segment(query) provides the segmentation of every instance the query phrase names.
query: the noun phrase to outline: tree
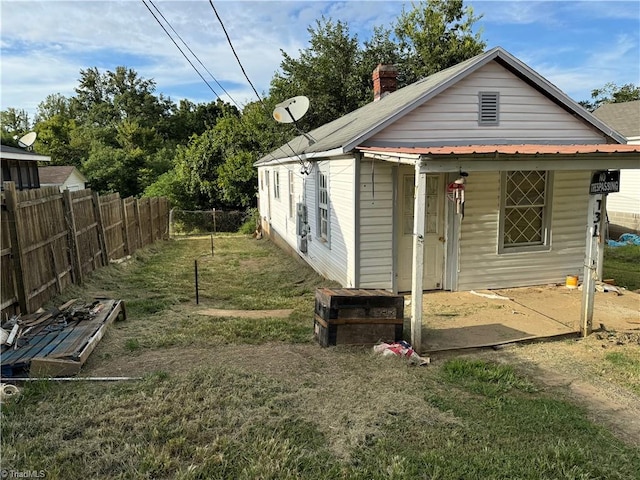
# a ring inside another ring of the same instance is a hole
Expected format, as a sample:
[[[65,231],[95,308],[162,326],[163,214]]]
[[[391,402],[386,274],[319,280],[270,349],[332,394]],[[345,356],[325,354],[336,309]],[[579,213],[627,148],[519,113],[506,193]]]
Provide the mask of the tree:
[[[593,111],[602,105],[608,103],[620,103],[637,100],[640,100],[640,86],[636,86],[630,83],[618,87],[614,82],[608,82],[602,87],[597,89],[593,89],[591,93],[591,100],[584,100],[579,102],[583,107],[590,111]]]
[[[413,5],[412,10],[402,12],[395,25],[395,33],[398,40],[401,58],[400,71],[402,84],[410,84],[422,78],[457,64],[483,52],[486,46],[479,33],[473,33],[473,27],[482,16],[475,16],[471,6],[464,7],[463,0],[429,0]]]
[[[308,48],[300,52],[299,59],[294,58],[282,51],[283,59],[280,66],[282,73],[276,73],[271,82],[270,96],[279,102],[293,96],[304,95],[309,97],[313,108],[308,113],[300,122],[301,128],[308,130],[328,122],[359,107],[361,96],[361,88],[359,84],[358,65],[360,61],[360,52],[357,36],[350,34],[348,25],[340,21],[335,22],[322,16],[316,23],[315,28],[307,27],[310,35]]]
[[[0,112],[0,122],[2,127],[2,131],[6,136],[11,137],[16,136],[20,137],[29,132],[31,128],[31,125],[28,113],[23,109],[16,109],[11,107]]]
[[[473,33],[473,27],[482,16],[475,16],[471,7],[464,7],[463,0],[431,0],[413,4],[411,10],[404,10],[392,28],[375,27],[371,38],[361,47],[357,36],[350,34],[348,25],[342,22],[324,18],[316,22],[315,28],[309,27],[309,47],[300,51],[297,59],[284,52],[279,71],[271,81],[270,96],[278,102],[296,95],[307,95],[311,101],[311,110],[300,122],[302,129],[309,130],[342,116],[371,101],[373,97],[372,72],[379,63],[396,65],[399,71],[398,86],[401,87],[483,52],[486,45],[481,39],[480,33]]]

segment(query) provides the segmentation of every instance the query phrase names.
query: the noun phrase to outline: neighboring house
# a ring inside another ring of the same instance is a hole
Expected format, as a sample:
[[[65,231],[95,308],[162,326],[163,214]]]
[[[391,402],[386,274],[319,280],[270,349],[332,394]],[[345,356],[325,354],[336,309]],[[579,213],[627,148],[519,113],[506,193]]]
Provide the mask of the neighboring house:
[[[40,182],[41,186],[58,186],[61,192],[68,189],[68,190],[72,191],[85,189],[87,181],[86,177],[73,166],[48,166],[46,167],[39,167]]]
[[[459,290],[514,287],[566,281],[567,275],[583,273],[587,230],[595,214],[589,212],[589,188],[593,171],[623,168],[640,168],[640,146],[625,145],[625,139],[515,57],[498,47],[394,92],[395,74],[393,68],[377,68],[374,74],[374,94],[378,100],[295,139],[257,161],[259,177],[259,207],[263,231],[281,245],[299,254],[320,274],[346,287],[414,291],[434,289]],[[464,197],[454,181],[466,179]]]
[[[51,160],[50,156],[40,155],[35,153],[21,148],[13,147],[0,144],[1,179],[2,183],[10,181],[15,183],[16,189],[20,190],[40,188],[40,182],[38,172],[38,163],[43,161],[47,162]]]
[[[640,234],[640,170],[622,170],[620,174],[620,192],[609,195],[607,199],[607,209],[608,219],[610,223],[609,228],[610,237],[617,238],[623,233],[635,233]],[[628,144],[640,144],[640,100],[621,103],[612,103],[603,105],[593,112],[595,116],[625,137]]]

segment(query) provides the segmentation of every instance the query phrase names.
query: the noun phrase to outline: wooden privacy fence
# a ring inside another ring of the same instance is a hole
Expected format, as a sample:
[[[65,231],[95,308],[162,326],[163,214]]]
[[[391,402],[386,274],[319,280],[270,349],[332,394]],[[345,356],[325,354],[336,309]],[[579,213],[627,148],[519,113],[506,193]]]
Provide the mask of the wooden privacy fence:
[[[102,196],[89,190],[59,192],[58,187],[46,187],[32,190],[16,191],[14,182],[5,182],[1,205],[0,277],[1,281],[0,310],[4,313],[12,314],[17,312],[32,313],[70,284],[82,284],[84,276],[116,259],[132,254],[138,249],[162,239],[168,239],[169,202],[166,198],[120,199],[118,192]]]

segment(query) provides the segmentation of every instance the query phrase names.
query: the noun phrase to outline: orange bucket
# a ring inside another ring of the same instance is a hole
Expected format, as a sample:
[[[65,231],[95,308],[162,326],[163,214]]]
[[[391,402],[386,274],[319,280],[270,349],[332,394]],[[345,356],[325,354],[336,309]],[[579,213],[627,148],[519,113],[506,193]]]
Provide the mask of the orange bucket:
[[[568,275],[566,278],[566,288],[572,289],[576,289],[578,286],[578,276],[576,275]]]

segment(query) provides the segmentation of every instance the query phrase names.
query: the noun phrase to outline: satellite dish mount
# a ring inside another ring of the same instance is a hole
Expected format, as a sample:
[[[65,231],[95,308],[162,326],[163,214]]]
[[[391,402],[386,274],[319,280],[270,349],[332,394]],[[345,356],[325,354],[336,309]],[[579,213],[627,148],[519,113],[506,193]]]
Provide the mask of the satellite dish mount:
[[[28,150],[32,150],[32,146],[35,141],[37,136],[37,132],[30,132],[18,139],[18,142],[19,146]]]
[[[305,96],[296,96],[277,104],[273,112],[273,118],[280,123],[293,123],[297,131],[308,139],[311,145],[316,141],[309,135],[301,130],[296,122],[305,115],[310,105],[309,99]]]

